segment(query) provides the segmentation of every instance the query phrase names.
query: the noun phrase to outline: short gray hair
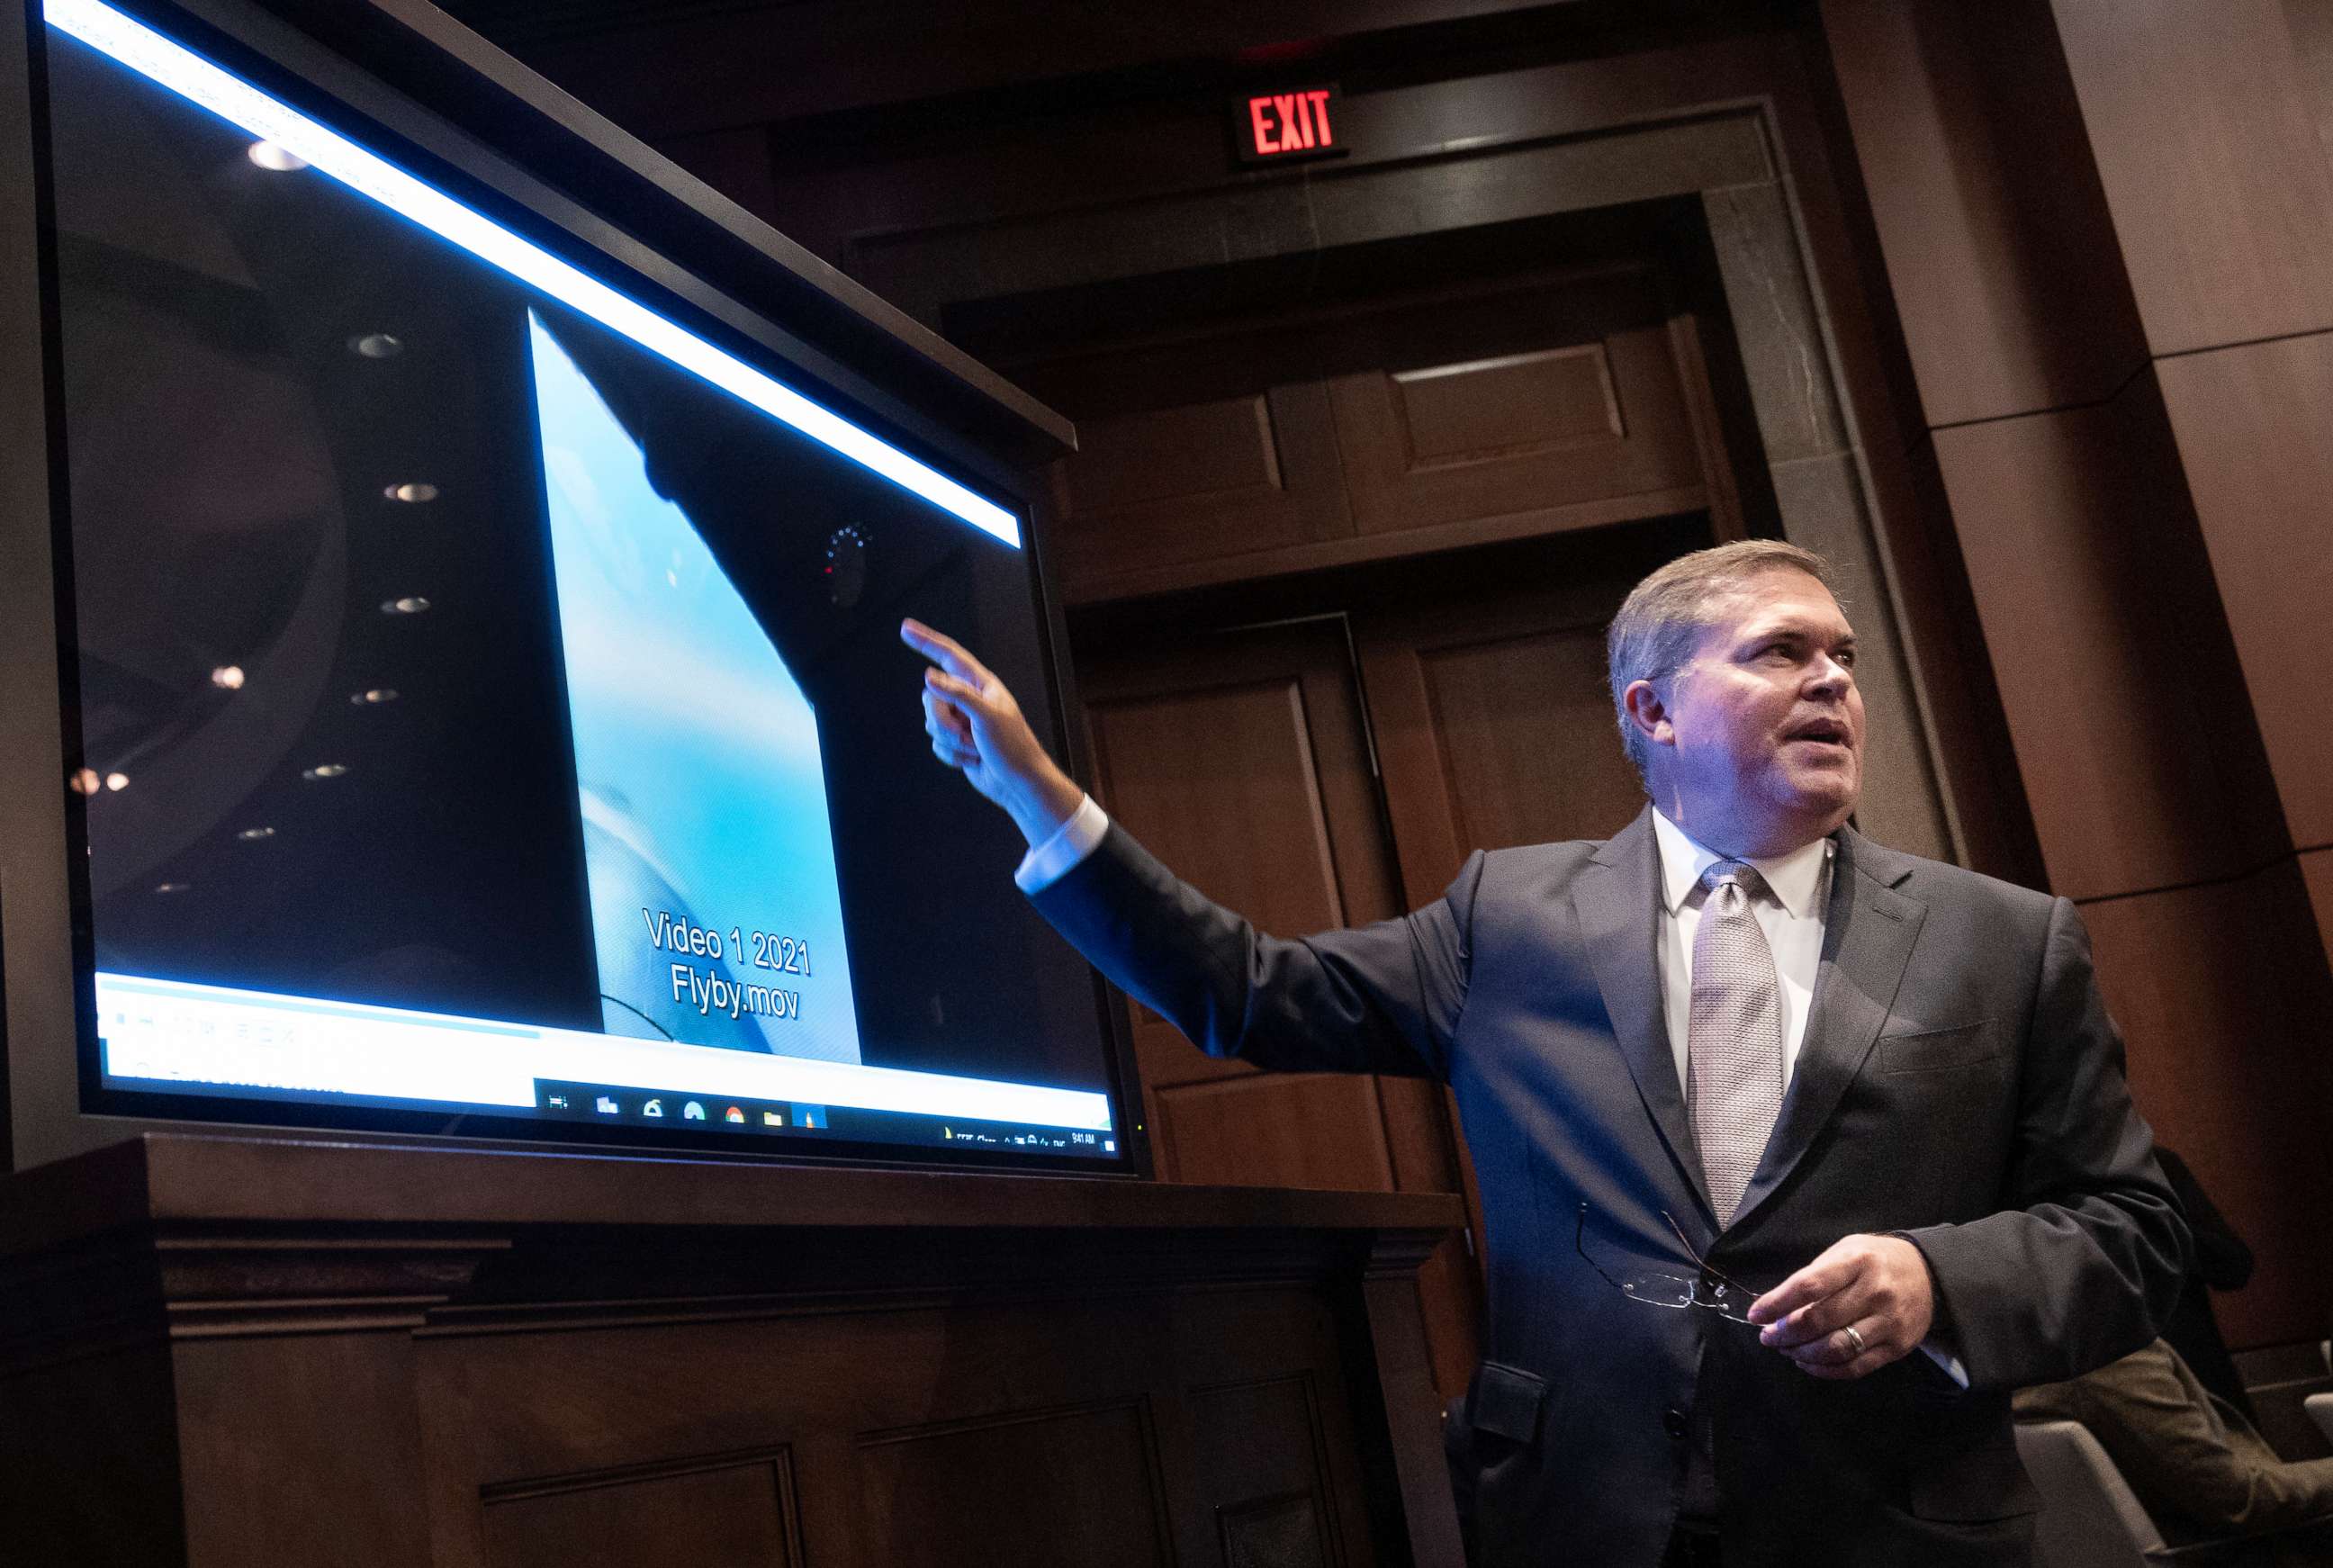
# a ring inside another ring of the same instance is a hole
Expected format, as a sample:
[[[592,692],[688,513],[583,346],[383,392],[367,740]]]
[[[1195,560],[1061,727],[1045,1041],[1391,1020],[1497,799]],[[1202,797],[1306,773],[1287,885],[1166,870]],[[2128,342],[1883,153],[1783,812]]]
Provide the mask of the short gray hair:
[[[1812,552],[1781,541],[1753,539],[1720,545],[1684,555],[1654,571],[1633,589],[1609,625],[1607,640],[1608,679],[1625,751],[1642,776],[1648,774],[1650,746],[1627,714],[1623,695],[1636,680],[1666,681],[1685,664],[1704,632],[1721,619],[1724,604],[1752,579],[1769,572],[1785,570],[1803,572],[1836,592],[1830,564]]]

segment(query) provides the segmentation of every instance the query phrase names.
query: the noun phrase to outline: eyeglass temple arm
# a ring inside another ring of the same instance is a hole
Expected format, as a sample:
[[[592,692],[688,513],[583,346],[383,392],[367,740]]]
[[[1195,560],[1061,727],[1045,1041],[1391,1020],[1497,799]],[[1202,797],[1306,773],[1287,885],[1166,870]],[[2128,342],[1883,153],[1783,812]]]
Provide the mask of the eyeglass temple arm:
[[[1661,1210],[1661,1216],[1694,1263],[1703,1273],[1731,1289],[1754,1298],[1762,1293],[1753,1291],[1708,1263],[1688,1239],[1676,1220],[1666,1210]]]

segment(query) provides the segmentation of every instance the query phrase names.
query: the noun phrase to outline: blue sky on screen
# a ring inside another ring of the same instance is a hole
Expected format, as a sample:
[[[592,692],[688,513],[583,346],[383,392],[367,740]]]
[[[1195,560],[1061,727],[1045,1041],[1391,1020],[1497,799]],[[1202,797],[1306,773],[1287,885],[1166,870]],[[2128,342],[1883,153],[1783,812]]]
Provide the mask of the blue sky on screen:
[[[800,687],[686,515],[651,489],[641,453],[550,331],[529,314],[556,584],[600,976],[611,1031],[639,1034],[638,1018],[681,1040],[855,1063],[859,1056],[816,718]],[[677,996],[676,963],[741,987],[758,986],[800,996],[799,1017],[722,1006],[700,992]],[[717,959],[655,939],[663,915],[716,934],[724,950]],[[809,974],[773,968],[796,948],[807,945]]]

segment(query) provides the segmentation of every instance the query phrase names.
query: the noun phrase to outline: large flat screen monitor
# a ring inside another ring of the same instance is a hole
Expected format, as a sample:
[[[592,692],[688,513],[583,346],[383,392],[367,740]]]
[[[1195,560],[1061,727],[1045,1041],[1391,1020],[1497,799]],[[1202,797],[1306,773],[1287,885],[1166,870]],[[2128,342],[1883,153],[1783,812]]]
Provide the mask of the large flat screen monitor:
[[[147,9],[46,0],[44,21],[49,261],[63,444],[54,538],[83,1113],[1109,1168],[1127,1159],[1107,1012],[1090,972],[1035,919],[1009,880],[1019,842],[925,746],[917,660],[896,639],[904,614],[961,630],[1016,688],[1052,689],[1042,602],[1020,504],[852,410],[788,363],[721,333],[533,213],[485,200],[312,91],[296,103]]]

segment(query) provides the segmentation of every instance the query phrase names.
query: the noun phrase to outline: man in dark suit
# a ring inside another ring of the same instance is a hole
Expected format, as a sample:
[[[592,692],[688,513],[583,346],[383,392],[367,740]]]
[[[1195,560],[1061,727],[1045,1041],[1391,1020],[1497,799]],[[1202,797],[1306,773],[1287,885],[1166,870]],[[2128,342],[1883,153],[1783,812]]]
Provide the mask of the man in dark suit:
[[[1816,556],[1755,541],[1687,556],[1647,578],[1616,617],[1609,641],[1617,717],[1654,803],[1615,839],[1475,852],[1442,898],[1404,919],[1291,942],[1264,935],[1173,878],[1043,756],[1006,690],[957,645],[912,622],[902,635],[934,659],[924,700],[936,753],[1013,815],[1032,847],[1019,876],[1042,912],[1103,971],[1207,1049],[1277,1069],[1431,1073],[1455,1088],[1483,1198],[1490,1285],[1484,1361],[1468,1397],[1464,1440],[1479,1559],[1493,1564],[2012,1564],[2029,1561],[2033,1497],[2009,1431],[2009,1390],[2097,1367],[2148,1342],[2179,1287],[2187,1238],[2128,1092],[2072,905],[1872,843],[1846,825],[1860,794],[1864,707],[1853,677],[1854,636]]]

